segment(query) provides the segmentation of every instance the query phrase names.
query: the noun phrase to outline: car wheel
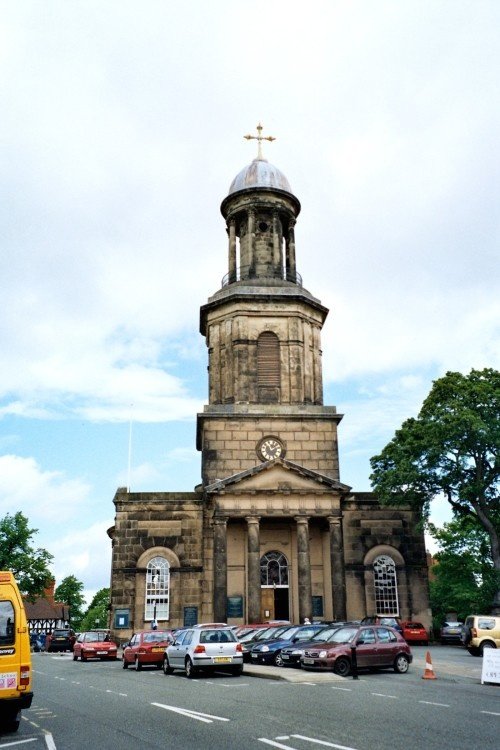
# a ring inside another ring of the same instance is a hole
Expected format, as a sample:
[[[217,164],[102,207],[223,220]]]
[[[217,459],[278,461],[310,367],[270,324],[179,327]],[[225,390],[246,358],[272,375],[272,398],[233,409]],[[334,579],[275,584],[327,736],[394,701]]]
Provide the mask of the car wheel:
[[[483,654],[485,649],[492,649],[496,648],[496,646],[493,642],[489,641],[486,641],[481,644],[480,651],[482,656]]]
[[[17,732],[19,728],[20,724],[20,713],[15,711],[9,711],[9,712],[3,716],[5,716],[4,727],[6,732]]]
[[[126,661],[124,657],[122,657],[122,667],[123,669],[127,669],[129,665],[127,661]]]
[[[169,675],[173,673],[173,669],[170,665],[167,657],[165,657],[163,663],[163,671],[165,675]]]
[[[188,657],[185,662],[185,669],[187,678],[191,679],[195,676],[196,672],[196,671],[190,658]]]
[[[76,653],[74,651],[73,654],[73,661],[77,661],[77,657],[78,658]]]
[[[274,665],[280,667],[284,666],[283,665],[283,659],[281,653],[281,651],[278,651],[275,655],[273,659]]]
[[[82,662],[84,662],[88,659],[87,658],[84,654],[82,649],[80,657]]]
[[[139,658],[140,657],[136,656],[135,661],[135,670],[137,671],[141,671],[142,669],[142,665],[139,660]]]
[[[396,657],[394,664],[394,671],[398,673],[403,674],[407,672],[409,668],[409,659],[403,654],[401,654]]]
[[[467,649],[470,655],[477,657],[481,655],[480,649],[479,649],[475,647],[470,647]]]
[[[344,657],[341,657],[336,660],[334,667],[334,672],[340,676],[346,677],[350,674],[351,668],[350,663],[348,659]]]
[[[239,665],[237,666],[232,668],[231,673],[235,676],[241,676],[243,673],[243,665]]]

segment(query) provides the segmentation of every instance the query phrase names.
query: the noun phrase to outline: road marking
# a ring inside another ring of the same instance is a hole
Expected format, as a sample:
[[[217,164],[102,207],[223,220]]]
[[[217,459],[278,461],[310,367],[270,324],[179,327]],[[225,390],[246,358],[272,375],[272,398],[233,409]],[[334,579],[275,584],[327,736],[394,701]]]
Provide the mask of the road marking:
[[[56,747],[52,734],[46,731],[45,736],[45,742],[48,750],[57,750]]]
[[[488,715],[500,716],[500,713],[488,711],[483,710],[479,713],[489,714]]]
[[[267,744],[280,749],[281,750],[295,750],[292,746],[286,745],[264,738],[258,738],[258,741],[263,742],[261,743]],[[283,738],[286,739],[288,738]]]
[[[165,709],[185,716],[191,718],[201,721],[205,723],[211,723],[215,720],[226,722],[230,720],[227,718],[217,716],[194,711],[189,709],[185,709],[158,703],[152,703],[151,705]]]
[[[445,704],[434,702],[419,700],[418,702],[422,704],[431,705],[441,707],[450,707],[450,705],[449,704]]]
[[[297,734],[292,734],[291,737],[307,741],[327,747],[334,748],[338,750],[357,750],[354,748],[350,747],[332,743],[309,737]]]
[[[390,695],[386,694],[382,694],[373,692],[371,693],[373,696],[389,698],[393,699],[397,699],[397,696]]]
[[[25,744],[29,742],[37,741],[37,738],[28,738],[30,739],[19,740],[3,744],[0,745],[0,748],[10,747],[22,744]]]
[[[352,692],[352,689],[340,687],[333,687],[332,685],[332,689],[336,690]]]

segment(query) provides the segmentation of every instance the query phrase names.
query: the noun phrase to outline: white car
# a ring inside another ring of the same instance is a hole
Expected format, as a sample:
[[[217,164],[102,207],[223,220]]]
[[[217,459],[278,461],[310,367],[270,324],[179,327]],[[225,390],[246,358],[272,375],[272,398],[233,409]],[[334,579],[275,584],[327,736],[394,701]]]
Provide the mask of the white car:
[[[176,669],[185,670],[187,678],[192,678],[199,671],[212,671],[221,670],[228,671],[235,675],[241,675],[243,671],[243,649],[232,629],[227,627],[214,627],[207,626],[199,628],[196,627],[182,630],[171,645],[166,648],[163,663],[163,670],[166,675],[170,674]]]

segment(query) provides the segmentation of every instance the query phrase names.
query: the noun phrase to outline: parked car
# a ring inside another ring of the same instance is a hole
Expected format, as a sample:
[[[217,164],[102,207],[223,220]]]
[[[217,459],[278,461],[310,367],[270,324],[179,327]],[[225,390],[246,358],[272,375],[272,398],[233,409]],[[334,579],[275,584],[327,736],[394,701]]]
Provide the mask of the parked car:
[[[82,662],[92,658],[103,660],[116,660],[117,656],[117,644],[111,640],[109,631],[97,630],[80,633],[75,642],[73,649],[73,660],[76,661],[80,657]]]
[[[360,624],[363,625],[379,625],[391,627],[397,631],[402,634],[402,622],[400,618],[395,616],[387,616],[379,615],[375,616],[367,616],[361,619]]]
[[[260,628],[252,632],[238,636],[238,638],[242,646],[244,660],[245,662],[250,661],[250,653],[253,647],[256,643],[260,643],[271,640],[277,637],[289,627],[289,625],[284,626],[276,626]]]
[[[252,664],[273,664],[276,666],[283,666],[283,660],[281,655],[282,649],[300,642],[301,641],[308,641],[318,632],[324,629],[324,625],[314,625],[298,625],[289,627],[282,632],[278,637],[268,641],[254,644],[250,652],[250,659]]]
[[[185,671],[187,677],[191,678],[201,671],[227,670],[235,675],[241,675],[243,671],[243,655],[242,646],[231,628],[214,627],[187,629],[177,635],[173,643],[168,646],[165,652],[163,662],[163,671],[167,676],[177,669]]]
[[[351,673],[352,653],[351,648],[355,646],[358,669],[393,668],[395,672],[406,673],[413,658],[411,649],[399,632],[392,628],[380,626],[366,626],[354,627],[348,626],[339,629],[333,634],[328,642],[318,644],[313,647],[305,648],[304,654],[301,658],[301,666],[305,669],[321,671],[333,671],[342,676],[347,676]]]
[[[74,643],[76,639],[75,632],[71,629],[56,629],[50,634],[46,636],[46,650],[49,652],[57,652],[72,651]]]
[[[122,656],[122,663],[123,669],[127,669],[133,663],[137,672],[142,670],[143,666],[147,666],[152,665],[161,668],[163,664],[164,653],[167,646],[175,639],[171,630],[142,630],[133,634],[129,642],[124,645]]]
[[[329,640],[336,631],[340,628],[347,625],[352,625],[352,622],[339,622],[327,626],[323,626],[309,641],[303,641],[297,642],[287,647],[282,648],[281,655],[284,667],[290,667],[301,668],[300,660],[303,655],[305,649],[314,646],[318,643],[323,643]]]
[[[422,623],[414,621],[402,621],[402,634],[404,639],[409,643],[414,643],[424,645],[428,645],[429,639],[428,633]]]
[[[442,645],[449,643],[461,643],[462,639],[462,635],[463,623],[454,621],[447,621],[443,622],[440,630],[440,641]]]
[[[472,656],[482,656],[485,649],[492,648],[500,648],[500,616],[488,615],[473,615],[466,618],[463,630],[463,639],[464,645]]]

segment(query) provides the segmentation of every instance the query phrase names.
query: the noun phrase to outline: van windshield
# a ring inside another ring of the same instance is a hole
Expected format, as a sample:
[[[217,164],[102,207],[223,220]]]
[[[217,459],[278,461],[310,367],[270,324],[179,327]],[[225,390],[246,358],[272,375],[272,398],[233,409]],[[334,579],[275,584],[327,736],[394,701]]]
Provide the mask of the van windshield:
[[[15,631],[15,612],[11,601],[0,601],[0,645],[9,645],[14,643]]]

